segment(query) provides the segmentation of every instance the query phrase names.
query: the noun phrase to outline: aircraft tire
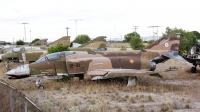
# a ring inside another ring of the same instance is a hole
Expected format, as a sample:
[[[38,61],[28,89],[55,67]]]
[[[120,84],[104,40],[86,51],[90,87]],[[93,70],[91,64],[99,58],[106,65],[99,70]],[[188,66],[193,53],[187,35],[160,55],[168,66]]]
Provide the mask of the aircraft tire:
[[[44,89],[44,87],[45,86],[42,85],[38,86],[38,89]]]
[[[191,72],[192,73],[196,73],[196,67],[191,67],[190,73]]]
[[[83,80],[84,79],[84,75],[82,74],[81,74],[77,77],[79,77],[79,80]]]

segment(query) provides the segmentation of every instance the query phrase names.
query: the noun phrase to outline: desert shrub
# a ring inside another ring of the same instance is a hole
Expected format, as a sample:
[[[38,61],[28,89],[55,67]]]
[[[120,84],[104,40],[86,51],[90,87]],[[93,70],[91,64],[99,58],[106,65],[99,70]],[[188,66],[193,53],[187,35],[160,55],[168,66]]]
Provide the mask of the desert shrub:
[[[47,50],[49,54],[51,53],[65,51],[70,51],[69,45],[67,44],[64,45],[60,43],[59,43],[55,46],[53,46],[47,49]]]
[[[125,46],[121,46],[120,50],[121,48],[121,51],[125,51],[126,49],[126,47]]]

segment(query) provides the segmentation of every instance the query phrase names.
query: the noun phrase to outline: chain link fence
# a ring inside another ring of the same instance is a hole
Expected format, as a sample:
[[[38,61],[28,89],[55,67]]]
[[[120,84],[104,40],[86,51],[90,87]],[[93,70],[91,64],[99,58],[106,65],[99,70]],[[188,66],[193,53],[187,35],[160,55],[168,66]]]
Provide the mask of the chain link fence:
[[[0,81],[0,112],[41,112],[43,111],[40,107],[36,106],[33,102],[22,93],[15,88],[10,85],[7,83],[1,80]]]

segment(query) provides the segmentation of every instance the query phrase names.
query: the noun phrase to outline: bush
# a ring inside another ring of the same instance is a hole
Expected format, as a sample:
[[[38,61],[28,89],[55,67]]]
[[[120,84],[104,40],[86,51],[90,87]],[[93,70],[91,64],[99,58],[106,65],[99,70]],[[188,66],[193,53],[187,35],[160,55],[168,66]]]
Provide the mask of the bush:
[[[16,43],[16,45],[24,45],[25,44],[24,41],[20,40],[19,39]]]
[[[35,44],[34,43],[39,41],[40,39],[37,38],[35,39],[31,42],[31,44]]]
[[[47,49],[47,50],[49,54],[51,53],[65,51],[70,51],[69,45],[67,44],[64,45],[60,43],[59,43],[55,46],[53,46]]]
[[[154,42],[154,40],[150,40],[146,43],[150,44]]]
[[[142,41],[140,37],[138,36],[134,37],[132,37],[130,41],[130,46],[131,44],[132,49],[136,50],[140,50],[144,48],[143,42]]]
[[[77,43],[82,44],[86,43],[90,41],[90,39],[88,35],[79,35],[75,38],[74,42]]]
[[[126,49],[126,47],[125,46],[121,46],[121,51],[125,51]]]

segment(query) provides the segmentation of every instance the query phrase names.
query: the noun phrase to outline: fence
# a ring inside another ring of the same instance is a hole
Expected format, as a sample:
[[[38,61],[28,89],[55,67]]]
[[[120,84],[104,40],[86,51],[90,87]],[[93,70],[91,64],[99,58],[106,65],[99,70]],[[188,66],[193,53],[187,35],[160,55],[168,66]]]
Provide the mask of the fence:
[[[7,83],[3,82],[5,81],[0,80],[0,112],[41,112],[43,111],[40,107],[36,106],[33,102],[22,93],[18,91],[18,90]]]

